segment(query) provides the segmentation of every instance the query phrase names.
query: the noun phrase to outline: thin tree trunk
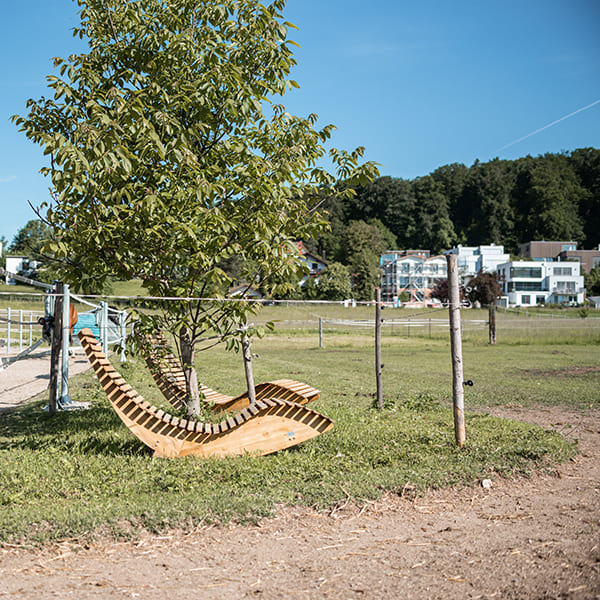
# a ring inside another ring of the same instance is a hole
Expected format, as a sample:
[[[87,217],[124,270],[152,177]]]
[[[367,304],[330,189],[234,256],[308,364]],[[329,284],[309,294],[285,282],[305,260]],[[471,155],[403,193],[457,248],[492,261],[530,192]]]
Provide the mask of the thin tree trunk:
[[[244,335],[242,339],[242,346],[247,386],[248,396],[250,405],[254,405],[256,402],[256,393],[253,375],[252,364],[251,343],[247,335]]]
[[[180,331],[180,342],[182,363],[186,384],[186,394],[187,416],[199,415],[200,411],[200,398],[198,382],[196,370],[194,364],[194,348],[187,328],[183,327]]]

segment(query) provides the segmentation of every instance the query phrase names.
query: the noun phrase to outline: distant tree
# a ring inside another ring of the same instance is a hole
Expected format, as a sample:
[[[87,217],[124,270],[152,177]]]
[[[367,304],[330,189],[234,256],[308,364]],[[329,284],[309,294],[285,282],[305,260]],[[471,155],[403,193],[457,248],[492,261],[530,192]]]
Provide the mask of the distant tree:
[[[329,263],[329,266],[320,273],[318,283],[316,286],[316,298],[327,300],[342,300],[350,298],[352,294],[350,273],[347,266],[337,262]]]
[[[353,297],[362,301],[368,301],[373,299],[374,287],[380,284],[380,269],[377,262],[373,261],[373,257],[370,252],[363,250],[354,255],[352,263],[349,267],[352,273],[353,284],[352,293]]]
[[[456,239],[454,227],[450,219],[448,199],[444,195],[442,186],[431,175],[416,179],[414,183],[414,189],[416,204],[416,237],[417,247],[430,250],[435,254],[453,246]]]
[[[441,166],[431,173],[431,177],[438,183],[443,194],[447,201],[450,215],[455,230],[465,230],[471,225],[473,205],[466,204],[462,201],[465,196],[465,188],[468,182],[470,171],[464,164],[458,163]]]
[[[568,162],[572,165],[578,176],[585,193],[579,204],[579,212],[583,222],[585,241],[588,248],[598,247],[600,243],[600,149],[592,148],[584,148],[573,151]]]
[[[42,255],[41,253],[43,245],[51,239],[51,230],[49,226],[40,220],[29,220],[17,233],[13,239],[10,248],[10,252],[14,254],[21,254],[25,255],[31,259],[40,259]]]
[[[353,296],[360,300],[371,300],[373,296],[373,288],[380,284],[380,273],[379,262],[381,255],[385,250],[389,250],[388,244],[394,244],[394,237],[380,221],[375,219],[368,223],[364,221],[353,221],[345,229],[341,244],[340,261],[348,266],[352,274],[353,284]]]
[[[586,194],[575,171],[570,164],[566,156],[548,154],[536,159],[529,158],[518,160],[515,192],[520,220],[519,227],[521,240],[568,240],[583,241],[584,235],[582,219],[579,212],[579,207]]]
[[[460,227],[469,244],[476,245],[494,243],[503,245],[508,249],[516,251],[519,241],[515,233],[515,212],[512,200],[512,194],[515,177],[511,161],[500,161],[496,159],[487,163],[475,163],[470,170],[462,199],[463,221]]]
[[[376,218],[372,218],[367,221],[368,225],[375,228],[379,233],[377,237],[377,243],[380,244],[378,255],[387,250],[394,250],[398,249],[396,236],[384,225],[380,219]]]
[[[499,281],[497,273],[492,273],[480,271],[475,278],[470,280],[467,287],[471,289],[467,293],[468,299],[472,302],[478,301],[483,305],[488,305],[495,304],[498,298],[502,296],[502,288]]]
[[[600,265],[595,267],[588,273],[584,275],[584,279],[586,290],[587,296],[593,296],[600,295]]]

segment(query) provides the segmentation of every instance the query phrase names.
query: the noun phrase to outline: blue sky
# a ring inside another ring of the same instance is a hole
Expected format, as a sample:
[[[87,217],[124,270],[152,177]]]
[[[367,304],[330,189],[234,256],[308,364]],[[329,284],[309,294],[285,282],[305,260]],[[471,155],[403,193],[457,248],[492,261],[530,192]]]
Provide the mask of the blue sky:
[[[282,100],[290,112],[301,115],[317,112],[321,124],[332,123],[338,127],[332,143],[338,148],[366,147],[366,157],[381,164],[381,174],[404,178],[424,176],[444,164],[507,159],[600,145],[600,19],[600,0],[512,0],[486,2],[425,0],[418,2],[399,0],[287,0],[286,18],[300,28],[289,36],[302,46],[295,54],[299,63],[292,76],[301,86]],[[0,233],[10,241],[19,228],[35,216],[27,202],[37,205],[48,199],[48,181],[37,172],[45,163],[41,150],[26,139],[9,120],[12,114],[26,114],[25,101],[46,94],[45,77],[52,73],[51,58],[83,50],[83,45],[70,34],[77,21],[77,5],[70,0],[4,2],[0,27],[0,55],[4,57],[0,82]]]

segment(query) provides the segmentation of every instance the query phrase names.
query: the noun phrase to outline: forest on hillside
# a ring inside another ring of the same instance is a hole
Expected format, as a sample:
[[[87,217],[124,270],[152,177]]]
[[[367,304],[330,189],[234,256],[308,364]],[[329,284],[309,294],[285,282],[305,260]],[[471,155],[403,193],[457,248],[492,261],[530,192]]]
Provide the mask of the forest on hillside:
[[[585,148],[568,152],[521,158],[517,160],[495,160],[484,163],[477,161],[470,167],[460,164],[443,165],[428,175],[409,180],[385,176],[356,189],[356,195],[352,199],[325,203],[331,229],[311,245],[311,250],[329,260],[351,265],[355,254],[369,250],[375,254],[392,249],[425,249],[437,253],[456,245],[502,244],[507,252],[517,253],[519,244],[532,240],[571,240],[579,242],[579,248],[597,248],[600,241],[600,149]]]

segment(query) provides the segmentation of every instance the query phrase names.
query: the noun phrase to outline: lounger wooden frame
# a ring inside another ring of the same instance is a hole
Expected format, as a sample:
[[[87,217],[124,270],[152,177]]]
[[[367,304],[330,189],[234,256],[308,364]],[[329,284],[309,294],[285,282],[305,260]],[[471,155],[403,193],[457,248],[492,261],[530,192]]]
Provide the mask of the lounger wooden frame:
[[[154,450],[155,456],[172,457],[196,455],[205,457],[235,455],[250,453],[264,455],[293,446],[330,430],[334,426],[331,419],[301,405],[275,397],[263,398],[252,405],[216,424],[178,418],[159,409],[145,400],[125,381],[106,358],[98,341],[87,327],[78,334],[87,356],[112,406],[126,426],[143,442]]]
[[[157,385],[169,403],[178,410],[185,409],[186,389],[185,377],[179,361],[170,348],[164,335],[159,333],[146,338],[150,346],[150,350],[146,352],[144,357]],[[281,379],[255,385],[256,400],[261,400],[265,398],[274,397],[303,405],[319,398],[320,391],[304,383],[289,379]],[[226,410],[240,410],[249,406],[249,400],[247,391],[235,397],[223,394],[213,390],[205,385],[201,384],[200,389],[206,403],[217,411]]]

